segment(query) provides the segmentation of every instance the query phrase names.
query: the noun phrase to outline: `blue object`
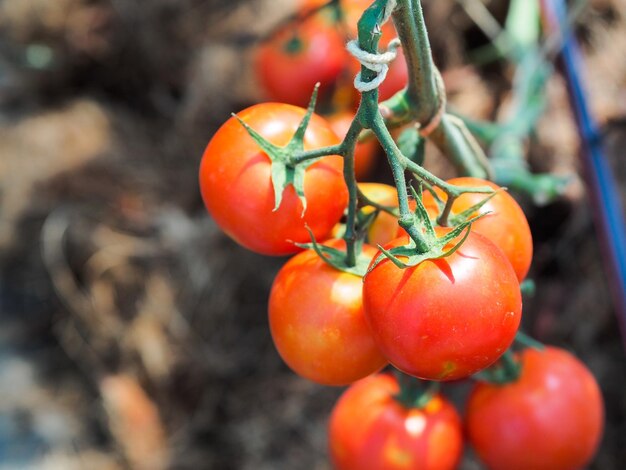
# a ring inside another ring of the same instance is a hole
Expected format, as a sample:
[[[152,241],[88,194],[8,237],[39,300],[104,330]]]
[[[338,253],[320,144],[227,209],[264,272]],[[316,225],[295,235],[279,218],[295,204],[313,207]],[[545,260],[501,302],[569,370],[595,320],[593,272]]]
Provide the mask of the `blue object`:
[[[594,210],[595,223],[599,233],[605,261],[604,265],[609,279],[611,291],[622,334],[622,340],[626,348],[626,226],[618,188],[611,169],[605,157],[602,139],[596,122],[590,112],[581,76],[581,56],[577,42],[568,23],[566,4],[564,0],[543,0],[543,6],[551,27],[560,33],[564,40],[560,55],[563,65],[563,73],[568,85],[571,104],[574,111],[582,142],[582,157],[586,172],[589,193]]]

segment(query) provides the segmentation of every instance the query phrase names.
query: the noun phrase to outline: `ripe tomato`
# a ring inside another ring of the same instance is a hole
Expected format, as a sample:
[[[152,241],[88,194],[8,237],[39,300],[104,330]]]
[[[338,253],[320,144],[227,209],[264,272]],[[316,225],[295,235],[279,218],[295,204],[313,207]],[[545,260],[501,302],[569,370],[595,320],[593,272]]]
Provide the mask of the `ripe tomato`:
[[[368,377],[352,385],[341,397],[332,412],[329,425],[329,445],[332,462],[337,470],[398,470],[403,469],[446,470],[455,468],[461,456],[463,444],[460,418],[453,405],[440,395],[434,396],[423,409],[405,407],[393,397],[399,392],[398,382],[391,375],[381,374]]]
[[[272,255],[282,255],[300,251],[292,242],[307,242],[311,239],[305,228],[306,223],[318,239],[323,240],[341,217],[347,204],[348,196],[342,173],[343,162],[340,156],[325,157],[308,167],[305,173],[304,184],[307,207],[302,218],[302,205],[291,185],[285,189],[280,207],[274,212],[274,191],[271,181],[270,160],[236,119],[231,118],[216,132],[205,150],[200,167],[200,188],[205,205],[219,226],[238,243],[255,252]],[[305,113],[304,109],[284,104],[264,103],[245,109],[238,116],[275,145],[286,145],[293,135]],[[338,144],[339,140],[323,118],[313,115],[304,138],[305,149]]]
[[[375,345],[364,317],[362,301],[362,281],[360,277],[337,270],[321,260],[314,250],[307,250],[290,259],[280,270],[272,286],[269,303],[269,321],[271,333],[276,347],[283,360],[299,375],[319,383],[329,385],[346,385],[381,369],[387,362]],[[371,257],[376,253],[375,248],[366,245],[363,252]],[[346,246],[341,240],[331,242],[332,246]]]
[[[479,213],[493,212],[472,224],[472,230],[485,236],[501,248],[511,263],[519,280],[523,280],[527,273],[531,264],[533,249],[532,237],[527,220],[522,210],[513,197],[503,191],[484,204]],[[462,212],[483,200],[487,195],[476,193],[466,193],[459,197],[452,206],[452,214]],[[501,188],[490,181],[469,177],[448,179],[448,183],[463,187],[478,186],[489,186],[495,189]],[[433,218],[437,213],[437,206],[431,194],[425,190],[423,197],[424,204],[429,213]],[[444,202],[447,196],[437,188],[437,193]]]
[[[488,366],[501,356],[513,340],[521,318],[521,297],[519,283],[510,264],[500,249],[482,235],[471,232],[461,247],[449,257],[425,261],[411,268],[399,269],[388,258],[380,262],[364,279],[363,293],[366,316],[376,342],[383,353],[394,366],[410,375],[430,380],[452,380],[466,377]],[[408,238],[400,238],[387,245],[387,249],[406,243]]]
[[[322,16],[314,16],[297,25],[289,25],[276,33],[270,40],[262,44],[256,53],[255,72],[268,97],[273,100],[306,107],[317,81],[321,83],[319,92],[322,99],[326,97],[333,88],[335,82],[343,70],[348,59],[344,38],[337,27]]]
[[[597,449],[603,428],[603,403],[601,393],[593,376],[581,362],[564,350],[548,346],[542,351],[527,349],[521,353],[522,372],[518,380],[504,385],[478,384],[472,392],[467,405],[467,428],[470,440],[481,459],[493,470],[572,470],[586,467]]]
[[[369,243],[376,246],[379,245],[384,246],[394,239],[398,228],[398,221],[396,217],[384,212],[380,212],[368,231],[368,237]],[[395,187],[380,183],[359,183],[358,185],[365,196],[376,203],[390,207],[398,207],[397,191]],[[374,210],[374,208],[368,206],[369,209]]]
[[[368,177],[371,173],[376,163],[376,158],[380,147],[377,140],[373,139],[369,141],[358,143],[355,148],[355,173],[356,177],[359,181]],[[331,126],[337,135],[343,139],[348,131],[351,124],[354,118],[354,113],[347,111],[333,114],[327,118]]]

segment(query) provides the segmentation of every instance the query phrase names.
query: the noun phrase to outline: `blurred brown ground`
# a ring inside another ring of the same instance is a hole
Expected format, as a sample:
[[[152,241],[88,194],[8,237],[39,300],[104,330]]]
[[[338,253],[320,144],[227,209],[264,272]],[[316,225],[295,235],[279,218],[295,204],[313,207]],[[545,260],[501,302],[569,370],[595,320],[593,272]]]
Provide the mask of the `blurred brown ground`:
[[[223,236],[204,211],[197,189],[197,169],[205,143],[230,113],[263,98],[255,89],[249,58],[254,41],[293,8],[293,1],[189,0],[0,0],[0,469],[327,469],[325,422],[340,389],[317,386],[293,375],[281,362],[272,345],[266,321],[266,303],[273,276],[284,260],[264,258],[244,251]],[[577,181],[563,199],[542,208],[527,207],[537,247],[531,275],[537,282],[537,296],[524,302],[524,327],[539,339],[573,350],[592,369],[605,393],[607,424],[602,446],[591,469],[626,469],[626,380],[624,354],[610,301],[583,184]],[[485,42],[485,38],[453,1],[426,1],[426,7],[436,61],[447,74],[454,104],[469,115],[494,116],[507,100],[510,72],[491,65],[479,73],[465,66],[467,51]],[[583,41],[592,106],[602,123],[626,116],[626,0],[593,0],[578,33]],[[554,77],[549,86],[550,107],[530,145],[530,162],[536,170],[576,173],[578,142],[562,80]],[[621,188],[626,195],[625,127],[611,126],[606,139]],[[506,0],[491,0],[487,5],[500,19],[506,10]],[[468,451],[461,469],[481,468]],[[459,384],[448,389],[461,403],[466,387]]]

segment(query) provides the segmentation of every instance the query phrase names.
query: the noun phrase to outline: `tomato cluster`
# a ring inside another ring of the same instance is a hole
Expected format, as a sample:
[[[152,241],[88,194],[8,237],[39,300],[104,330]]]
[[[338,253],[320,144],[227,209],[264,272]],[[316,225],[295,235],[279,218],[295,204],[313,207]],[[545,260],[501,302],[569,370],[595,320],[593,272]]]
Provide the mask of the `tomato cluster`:
[[[302,108],[317,80],[322,82],[321,94],[331,95],[345,71],[352,68],[331,12],[325,9],[296,25],[280,30],[259,49],[257,67],[260,80],[271,98],[294,104],[264,103],[247,108],[226,122],[209,141],[200,165],[200,190],[207,209],[224,232],[242,246],[264,255],[295,255],[282,266],[274,281],[269,298],[269,326],[277,351],[288,366],[303,377],[324,385],[350,385],[331,413],[329,433],[330,456],[337,469],[348,470],[419,468],[453,470],[461,458],[464,440],[460,415],[443,395],[416,388],[379,371],[390,364],[412,384],[441,383],[496,371],[516,337],[522,314],[521,283],[529,271],[533,250],[531,233],[523,211],[509,194],[489,181],[473,178],[455,178],[412,196],[413,224],[407,228],[405,198],[403,224],[412,238],[399,225],[397,188],[378,183],[360,183],[358,214],[346,223],[349,195],[356,192],[352,175],[344,175],[342,141],[355,116],[348,110],[327,119]],[[466,422],[467,438],[483,461],[492,469],[570,469],[583,467],[593,455],[602,432],[602,399],[594,378],[580,362],[561,349],[523,350],[514,361],[517,366],[501,383],[477,383],[468,400]],[[355,174],[365,173],[377,149],[377,142],[358,142],[355,149]],[[341,2],[349,36],[355,34],[356,16],[370,1],[348,0]],[[432,245],[411,262],[412,250],[418,250],[416,230]],[[314,154],[310,160],[294,158],[327,146],[342,155]],[[403,87],[392,82],[379,90],[383,99]],[[397,75],[406,78],[406,65],[400,57]],[[343,264],[352,243],[355,258],[351,264]],[[340,239],[347,224],[355,238]],[[307,0],[302,8],[315,8],[321,0]],[[394,36],[384,25],[383,44]]]
[[[346,40],[357,38],[357,23],[361,14],[372,2],[368,0],[343,0],[335,7],[326,7],[309,16],[310,11],[326,4],[328,0],[303,0],[299,6],[299,16],[307,18],[283,26],[259,47],[256,53],[255,68],[256,76],[268,99],[303,106],[308,102],[311,90],[316,82],[321,82],[321,99],[332,100],[333,92],[347,90],[353,105],[358,102],[359,96],[352,86],[352,81],[361,68],[359,62],[348,54],[345,48]],[[400,50],[397,57],[391,65],[386,79],[379,89],[379,96],[383,101],[406,86],[409,71]],[[388,22],[382,26],[381,46],[385,47],[396,35],[392,23]]]

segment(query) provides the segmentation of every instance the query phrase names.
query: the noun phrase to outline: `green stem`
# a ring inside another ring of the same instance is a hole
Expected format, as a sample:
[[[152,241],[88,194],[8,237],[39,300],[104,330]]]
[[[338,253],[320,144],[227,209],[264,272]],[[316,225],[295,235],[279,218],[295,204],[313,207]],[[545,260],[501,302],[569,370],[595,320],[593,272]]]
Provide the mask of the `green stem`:
[[[516,334],[515,341],[524,346],[528,348],[532,348],[541,351],[545,349],[545,346],[540,341],[536,340],[528,335],[519,330]]]
[[[406,96],[413,109],[413,118],[422,124],[426,125],[437,112],[441,98],[437,87],[434,64],[420,0],[398,0],[396,8],[392,17],[401,42],[404,55],[408,68],[409,77]]]
[[[425,407],[430,401],[440,390],[440,382],[429,381],[425,381],[406,374],[396,369],[395,368],[394,373],[398,382],[400,389],[399,393],[394,398],[406,408],[416,408],[421,409]]]
[[[416,245],[418,251],[424,253],[428,251],[430,247],[424,235],[414,222],[414,217],[409,205],[406,181],[404,172],[406,167],[406,162],[411,162],[407,158],[403,156],[385,125],[384,121],[381,114],[377,113],[373,123],[372,129],[380,142],[387,156],[392,172],[398,195],[399,209],[400,215],[399,224],[409,235]]]
[[[324,156],[333,155],[339,155],[344,156],[346,152],[347,146],[345,139],[341,144],[303,151],[296,154],[291,157],[289,162],[292,166],[309,160],[319,158]]]
[[[351,124],[342,144],[342,149],[344,157],[344,179],[348,188],[349,198],[345,233],[343,237],[346,243],[346,264],[349,268],[355,266],[358,254],[357,249],[356,223],[358,199],[358,188],[355,174],[354,157],[354,153],[358,137],[362,129],[361,124],[355,119]]]
[[[395,217],[398,217],[397,208],[383,205],[376,202],[367,197],[357,186],[358,196],[359,200],[363,206],[370,206],[375,208],[376,210],[387,213]]]

